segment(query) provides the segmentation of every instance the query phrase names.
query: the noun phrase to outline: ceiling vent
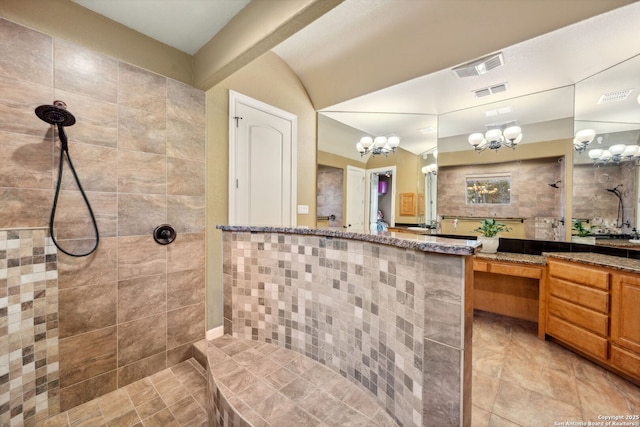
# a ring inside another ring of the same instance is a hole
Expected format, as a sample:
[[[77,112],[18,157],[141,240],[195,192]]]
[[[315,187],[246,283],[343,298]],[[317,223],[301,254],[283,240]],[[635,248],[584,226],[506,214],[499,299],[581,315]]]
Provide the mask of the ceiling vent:
[[[504,65],[502,53],[497,53],[463,65],[453,68],[454,73],[460,78],[482,75],[495,68]]]
[[[614,102],[618,102],[626,100],[628,96],[632,93],[634,89],[628,89],[626,90],[620,90],[611,92],[601,95],[597,103],[598,104],[602,104]]]
[[[485,124],[485,128],[488,132],[488,130],[497,129],[505,129],[512,126],[516,126],[518,121],[514,120],[510,120],[510,121],[503,122],[501,123]]]
[[[499,84],[488,87],[475,90],[473,92],[476,98],[484,97],[487,96],[507,91],[507,83],[503,83]]]

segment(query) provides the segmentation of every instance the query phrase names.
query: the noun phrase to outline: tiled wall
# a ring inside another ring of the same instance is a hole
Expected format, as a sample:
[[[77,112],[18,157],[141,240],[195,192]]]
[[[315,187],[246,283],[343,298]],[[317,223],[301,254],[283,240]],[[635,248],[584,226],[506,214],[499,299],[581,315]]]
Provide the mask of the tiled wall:
[[[563,238],[564,234],[559,221],[564,215],[563,208],[563,191],[547,185],[562,179],[564,168],[563,163],[554,157],[549,159],[527,160],[495,164],[442,167],[438,169],[438,214],[447,216],[517,218],[525,218],[525,239],[536,239]],[[465,176],[470,175],[511,172],[511,203],[507,205],[488,205],[482,206],[466,204],[466,195]]]
[[[626,163],[603,165],[596,167],[590,164],[582,165],[574,165],[573,172],[573,191],[572,198],[574,218],[586,219],[590,220],[590,225],[597,226],[603,233],[630,233],[630,227],[620,228],[616,227],[616,220],[618,216],[618,198],[606,189],[612,189],[621,184],[619,190],[623,196],[624,222],[628,221],[635,225],[636,206],[635,199],[636,165],[631,162]]]
[[[470,393],[471,306],[465,297],[465,286],[470,284],[470,262],[463,257],[428,253],[373,243],[318,236],[260,233],[223,232],[224,252],[225,332],[238,337],[274,343],[299,352],[332,368],[371,393],[401,425],[460,425],[465,412],[469,417],[470,403],[464,396],[465,390]]]
[[[120,387],[191,356],[191,343],[205,336],[204,230],[205,218],[205,93],[186,85],[21,26],[0,19],[0,149],[4,155],[0,169],[0,230],[47,226],[52,202],[59,146],[52,127],[34,116],[35,106],[63,99],[78,121],[66,129],[71,157],[98,220],[101,244],[95,254],[81,259],[58,254],[59,288],[60,404],[62,411]],[[85,208],[69,174],[65,173],[56,222],[56,236],[75,253],[92,244],[93,235]],[[174,244],[160,246],[152,238],[153,229],[164,222],[174,226],[178,234]]]
[[[317,216],[320,217],[335,215],[335,221],[329,221],[328,226],[335,227],[341,227],[343,224],[343,195],[344,173],[343,169],[322,165],[318,165],[317,174]]]
[[[58,280],[55,248],[47,237],[49,233],[43,229],[0,231],[0,426],[32,426],[48,416],[59,412],[58,291]]]

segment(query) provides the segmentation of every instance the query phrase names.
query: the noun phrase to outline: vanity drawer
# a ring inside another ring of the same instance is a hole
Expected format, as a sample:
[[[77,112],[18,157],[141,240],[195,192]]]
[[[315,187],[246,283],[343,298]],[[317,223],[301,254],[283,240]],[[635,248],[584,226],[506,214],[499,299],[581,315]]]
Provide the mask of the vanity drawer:
[[[559,279],[551,277],[549,281],[549,293],[552,295],[579,305],[607,314],[609,313],[609,293],[601,290]]]
[[[608,340],[563,320],[553,315],[549,315],[547,321],[547,333],[552,336],[590,355],[592,355],[602,360],[607,360]]]
[[[548,265],[549,278],[556,278],[594,287],[607,291],[609,290],[610,280],[610,274],[607,272],[602,270],[581,265],[574,263],[565,263],[553,260],[549,260]]]
[[[518,263],[504,263],[492,261],[488,261],[480,260],[476,258],[473,263],[474,271],[485,272],[504,275],[537,279],[541,279],[543,274],[543,267],[538,267],[530,266]]]
[[[571,303],[550,295],[548,302],[548,313],[554,316],[585,328],[604,337],[608,336],[609,324],[609,319],[608,315],[599,313]]]

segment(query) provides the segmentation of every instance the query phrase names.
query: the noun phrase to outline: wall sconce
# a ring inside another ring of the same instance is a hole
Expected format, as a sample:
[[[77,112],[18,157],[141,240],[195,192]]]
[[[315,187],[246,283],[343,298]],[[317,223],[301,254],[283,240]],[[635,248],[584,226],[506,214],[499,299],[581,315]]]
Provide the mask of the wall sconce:
[[[361,138],[359,142],[356,144],[356,148],[361,155],[372,154],[373,156],[381,154],[388,156],[389,153],[394,152],[399,145],[400,141],[400,138],[396,136],[392,136],[388,138],[383,136],[379,136],[374,138],[367,136]]]
[[[480,133],[474,133],[468,136],[468,141],[477,152],[481,152],[488,148],[493,150],[497,150],[504,146],[514,149],[522,140],[522,132],[520,126],[510,126],[503,130],[499,128],[491,129],[484,134]]]

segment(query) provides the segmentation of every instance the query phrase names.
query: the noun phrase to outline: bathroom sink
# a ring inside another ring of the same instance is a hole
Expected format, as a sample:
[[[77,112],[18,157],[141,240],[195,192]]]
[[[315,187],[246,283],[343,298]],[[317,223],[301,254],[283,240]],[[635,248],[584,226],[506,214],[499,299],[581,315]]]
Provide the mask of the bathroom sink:
[[[629,241],[630,243],[639,244],[640,246],[640,240],[636,239],[630,239]]]

